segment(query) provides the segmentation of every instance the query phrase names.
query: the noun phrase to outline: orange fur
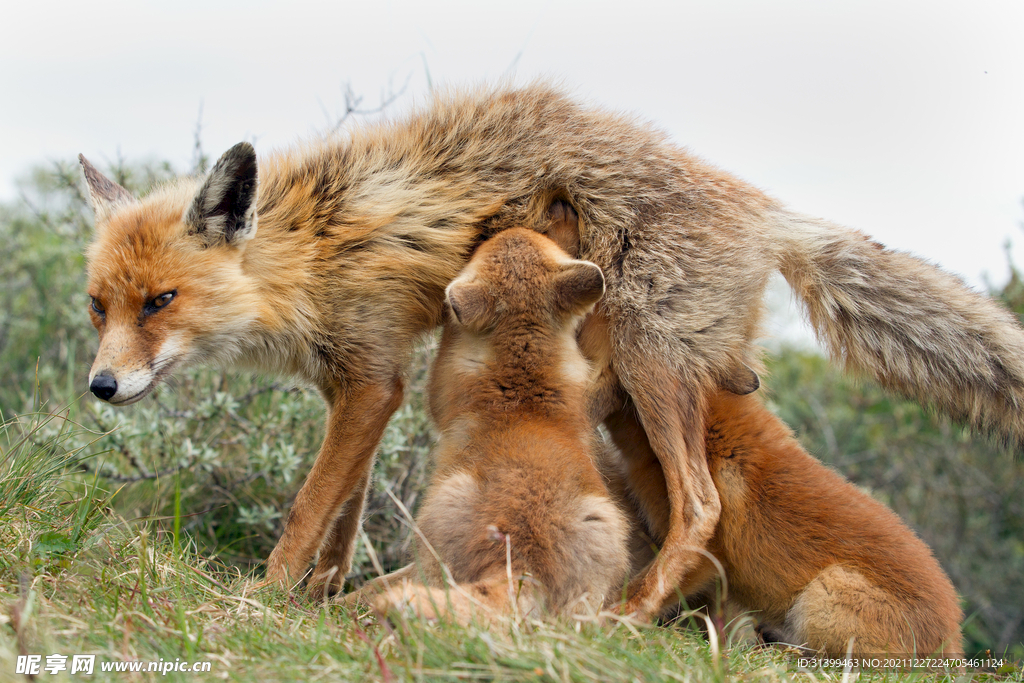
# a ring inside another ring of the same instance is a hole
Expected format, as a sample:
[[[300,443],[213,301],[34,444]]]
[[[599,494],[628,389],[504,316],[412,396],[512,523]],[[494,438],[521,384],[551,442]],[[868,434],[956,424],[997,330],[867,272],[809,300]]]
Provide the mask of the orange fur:
[[[730,601],[754,614],[765,637],[836,655],[846,654],[849,639],[854,637],[854,652],[961,655],[960,612],[956,591],[928,548],[894,513],[806,453],[786,426],[755,397],[718,392],[709,406],[705,439],[708,466],[722,502],[722,513],[707,550],[724,565]],[[611,417],[612,432],[626,457],[606,469],[612,478],[637,483],[655,491],[635,491],[624,485],[656,542],[664,538],[667,514],[662,508],[638,505],[640,500],[658,500],[665,487],[658,462],[630,405]],[[714,565],[707,558],[681,582],[680,593],[690,598],[708,595],[718,575]]]
[[[704,547],[715,530],[721,505],[704,458],[703,419],[708,399],[719,385],[748,391],[744,368],[758,364],[755,347],[768,277],[781,271],[804,301],[815,329],[846,367],[873,376],[890,389],[935,405],[952,415],[1024,443],[1024,336],[1013,316],[935,268],[871,242],[858,233],[790,211],[771,198],[670,143],[662,133],[627,117],[580,105],[548,85],[439,93],[427,106],[397,121],[357,129],[260,159],[245,142],[226,152],[206,178],[181,179],[138,201],[82,160],[97,218],[96,240],[89,250],[89,293],[102,311],[94,320],[101,337],[89,384],[96,395],[119,406],[144,397],[169,371],[189,363],[214,362],[293,374],[319,388],[327,405],[328,434],[268,564],[268,577],[287,584],[302,575],[319,547],[315,579],[338,589],[349,566],[372,459],[389,411],[401,401],[403,372],[416,338],[442,322],[444,290],[481,240],[518,225],[565,238],[547,212],[560,201],[580,215],[578,230],[568,229],[569,253],[599,265],[609,286],[602,304],[611,357],[602,375],[605,386],[591,413],[600,420],[622,395],[633,400],[667,482],[667,530],[658,562],[634,582],[628,609],[642,615],[655,613],[682,576],[699,561],[686,547]],[[169,304],[146,314],[159,297],[174,292]]]
[[[532,231],[511,229],[484,243],[458,278],[447,289],[453,316],[445,328],[429,386],[431,411],[441,434],[435,453],[436,468],[417,520],[416,568],[377,580],[359,595],[382,610],[409,605],[423,616],[436,617],[449,612],[464,624],[476,616],[488,620],[543,609],[551,613],[598,609],[622,587],[626,566],[626,521],[613,503],[593,462],[599,445],[588,414],[587,393],[591,370],[574,342],[575,327],[604,290],[603,277],[595,265],[571,259],[546,238]]]

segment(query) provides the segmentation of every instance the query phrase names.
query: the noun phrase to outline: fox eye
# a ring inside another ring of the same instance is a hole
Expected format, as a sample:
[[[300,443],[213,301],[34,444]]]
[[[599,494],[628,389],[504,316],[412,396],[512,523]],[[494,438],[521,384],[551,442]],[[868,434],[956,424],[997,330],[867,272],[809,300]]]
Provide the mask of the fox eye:
[[[101,303],[95,297],[91,297],[91,307],[94,312],[101,316],[105,316],[105,309]]]
[[[155,308],[161,308],[168,304],[173,298],[176,294],[176,290],[164,293],[153,299],[151,303]]]
[[[149,315],[166,306],[167,306],[176,295],[177,291],[173,289],[172,291],[166,292],[156,297],[147,303],[144,308],[144,314]]]

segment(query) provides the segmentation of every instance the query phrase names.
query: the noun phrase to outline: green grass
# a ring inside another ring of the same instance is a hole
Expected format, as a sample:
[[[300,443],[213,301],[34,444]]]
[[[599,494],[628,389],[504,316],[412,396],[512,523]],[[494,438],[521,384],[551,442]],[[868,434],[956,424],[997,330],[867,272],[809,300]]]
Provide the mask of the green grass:
[[[172,519],[124,519],[115,510],[118,493],[76,473],[83,449],[68,447],[78,427],[56,414],[5,423],[0,430],[0,490],[5,494],[0,509],[0,680],[14,679],[18,654],[64,654],[96,654],[95,680],[174,680],[219,679],[265,681],[291,680],[398,681],[412,680],[563,681],[724,681],[850,680],[842,671],[800,671],[795,654],[709,638],[682,625],[639,627],[611,619],[604,623],[521,621],[493,630],[395,616],[389,621],[273,588],[255,589],[257,575],[203,557],[181,525],[180,512]],[[103,662],[162,662],[209,662],[210,673],[125,673],[100,671]],[[933,680],[932,675],[867,673],[862,680]],[[738,627],[726,629],[726,635],[742,633]]]
[[[675,626],[632,630],[621,624],[527,624],[503,633],[398,620],[391,627],[297,595],[251,589],[281,531],[284,513],[309,469],[322,438],[323,405],[316,393],[273,380],[207,370],[186,370],[138,405],[120,410],[90,399],[78,401],[97,341],[88,321],[83,252],[92,232],[92,212],[81,189],[78,165],[70,161],[37,170],[23,187],[24,200],[0,207],[0,234],[9,256],[0,263],[0,682],[13,678],[18,654],[93,653],[105,662],[198,660],[211,663],[212,673],[197,678],[252,680],[696,680],[844,680],[841,672],[800,672],[793,654],[723,643],[717,661],[707,640],[695,631]],[[1001,647],[1020,660],[1024,652],[1024,459],[910,404],[844,378],[826,360],[786,351],[773,360],[764,384],[772,406],[810,451],[897,511],[933,549],[965,600],[964,638],[970,651]],[[432,434],[420,394],[430,353],[425,346],[408,381],[410,402],[394,416],[379,450],[364,528],[386,570],[404,563],[408,534],[390,497],[414,511],[427,479]],[[138,193],[174,174],[168,164],[118,164],[106,171],[114,180]],[[1011,308],[1024,316],[1024,280],[1015,274],[1001,295]],[[374,573],[362,545],[356,553],[354,584]],[[94,680],[147,680],[163,675],[96,672]],[[886,674],[863,677],[887,680],[930,680],[927,676]],[[195,680],[198,676],[171,672],[166,678]]]

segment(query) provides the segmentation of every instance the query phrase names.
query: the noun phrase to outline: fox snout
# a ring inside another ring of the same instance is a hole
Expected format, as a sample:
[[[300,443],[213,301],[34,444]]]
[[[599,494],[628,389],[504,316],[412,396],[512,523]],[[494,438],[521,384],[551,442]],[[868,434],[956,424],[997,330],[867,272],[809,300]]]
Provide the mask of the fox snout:
[[[105,401],[109,401],[117,392],[118,385],[115,376],[105,371],[95,375],[89,387],[91,392],[98,398]]]
[[[90,378],[89,389],[97,398],[115,405],[126,405],[140,400],[150,393],[159,382],[160,375],[152,370],[151,363],[142,363],[139,367],[123,368],[119,371],[106,367],[94,372]]]
[[[120,325],[106,328],[101,336],[101,343],[89,376],[89,391],[99,399],[115,405],[126,405],[140,400],[153,391],[160,381],[182,361],[185,351],[177,335],[169,335],[162,339],[155,339],[147,335],[138,335],[136,326]]]

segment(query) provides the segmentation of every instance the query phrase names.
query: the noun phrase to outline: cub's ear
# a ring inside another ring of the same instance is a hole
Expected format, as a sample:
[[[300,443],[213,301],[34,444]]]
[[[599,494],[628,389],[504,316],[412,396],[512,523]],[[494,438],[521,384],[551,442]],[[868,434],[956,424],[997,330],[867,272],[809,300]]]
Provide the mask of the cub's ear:
[[[470,281],[455,279],[446,290],[446,300],[456,319],[463,326],[478,331],[483,329],[492,318],[495,311],[493,299],[480,284]]]
[[[108,220],[120,207],[133,204],[137,202],[134,196],[125,188],[107,178],[90,163],[83,155],[79,154],[79,160],[82,167],[87,184],[90,201],[94,211],[96,224],[100,224]]]
[[[566,263],[555,277],[555,308],[560,311],[581,313],[589,310],[604,295],[605,283],[603,273],[598,266],[588,261],[574,260]]]
[[[256,229],[257,159],[253,146],[246,141],[232,147],[219,159],[193,199],[183,218],[190,234],[199,236],[208,247],[218,244],[240,245],[255,235]]]
[[[733,368],[727,375],[722,378],[721,383],[722,388],[736,395],[746,395],[752,393],[758,389],[760,385],[760,379],[756,372],[746,365],[741,363],[738,367]]]

